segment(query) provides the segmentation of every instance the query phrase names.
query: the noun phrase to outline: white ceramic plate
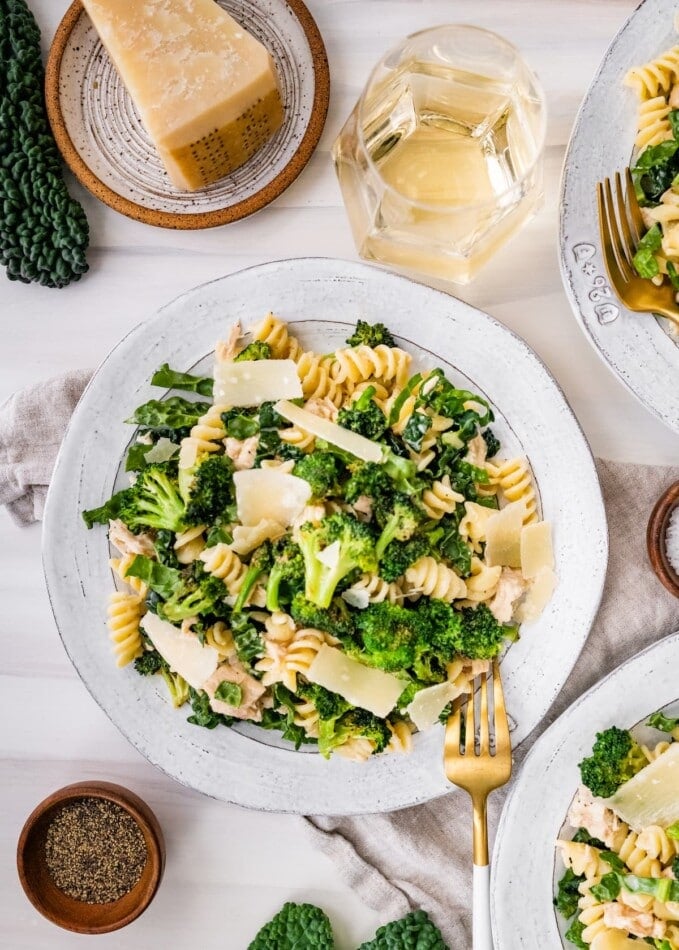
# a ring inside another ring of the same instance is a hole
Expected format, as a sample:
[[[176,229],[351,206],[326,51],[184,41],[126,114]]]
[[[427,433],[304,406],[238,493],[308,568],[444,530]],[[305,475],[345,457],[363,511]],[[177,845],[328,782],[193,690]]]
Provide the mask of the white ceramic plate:
[[[556,858],[554,843],[561,833],[569,806],[580,782],[578,763],[590,753],[596,732],[614,725],[630,729],[644,722],[655,710],[668,708],[670,716],[679,714],[679,690],[676,674],[679,651],[679,633],[675,633],[639,653],[598,683],[567,710],[538,740],[524,762],[519,776],[505,805],[497,833],[492,868],[491,895],[495,950],[553,950],[561,945],[572,950],[572,943],[562,943],[556,914],[552,903],[555,879],[561,878],[563,870]]]
[[[79,512],[101,504],[123,480],[119,465],[132,434],[124,422],[138,405],[159,393],[147,381],[164,360],[183,371],[198,366],[209,371],[214,343],[237,318],[248,328],[270,309],[288,321],[304,345],[325,353],[342,344],[358,317],[387,323],[422,368],[442,364],[453,380],[486,396],[498,410],[495,429],[507,455],[525,453],[533,468],[544,516],[553,521],[558,588],[544,614],[509,651],[503,666],[508,708],[514,723],[514,743],[520,742],[537,724],[561,688],[584,643],[600,599],[607,563],[607,532],[601,494],[591,454],[577,422],[550,373],[525,343],[490,317],[445,294],[363,264],[325,259],[301,259],[260,265],[191,290],[132,331],[111,353],[91,381],[72,419],[53,476],[44,522],[44,565],[53,609],[65,647],[88,689],[117,726],[148,759],[180,781],[214,797],[262,809],[330,814],[384,812],[425,801],[450,790],[442,771],[442,726],[417,736],[411,756],[379,756],[362,765],[337,758],[327,762],[317,754],[295,752],[270,733],[253,726],[209,731],[186,724],[186,712],[174,710],[162,697],[162,691],[130,669],[115,669],[104,624],[106,598],[113,585],[104,528],[86,529]]]
[[[642,403],[675,431],[679,430],[679,350],[668,321],[629,311],[620,303],[609,285],[600,246],[596,199],[596,183],[630,165],[636,131],[637,100],[634,91],[622,85],[623,76],[633,65],[641,65],[677,43],[679,39],[673,29],[676,0],[645,0],[620,31],[609,48],[585,98],[576,121],[566,155],[562,183],[560,233],[560,253],[562,276],[573,310],[589,340],[609,367]]]

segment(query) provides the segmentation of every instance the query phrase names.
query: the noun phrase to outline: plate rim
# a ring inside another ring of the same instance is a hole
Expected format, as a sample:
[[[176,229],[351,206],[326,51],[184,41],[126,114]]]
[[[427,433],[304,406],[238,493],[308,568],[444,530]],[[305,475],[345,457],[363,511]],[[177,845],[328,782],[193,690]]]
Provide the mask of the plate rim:
[[[573,668],[584,647],[603,595],[609,551],[608,527],[599,477],[590,446],[579,422],[560,386],[545,363],[521,336],[489,314],[440,290],[416,282],[400,274],[392,273],[365,263],[329,257],[314,257],[308,256],[255,264],[189,288],[156,310],[152,315],[129,330],[109,351],[96,369],[81,398],[85,398],[99,372],[129,338],[160,319],[164,313],[198,291],[231,278],[239,278],[251,271],[276,271],[280,268],[301,269],[298,279],[302,283],[309,278],[309,268],[323,268],[322,279],[345,279],[352,281],[374,277],[413,286],[444,301],[447,309],[459,309],[481,317],[512,338],[550,382],[557,394],[569,419],[580,434],[583,454],[590,462],[596,496],[594,504],[600,514],[601,563],[596,572],[598,585],[593,596],[587,621],[583,625],[584,632],[569,669]],[[52,586],[57,584],[56,569],[49,570],[50,546],[55,540],[50,535],[49,526],[53,519],[52,511],[57,507],[52,489],[59,481],[64,455],[60,452],[55,467],[46,505],[42,543],[42,561],[50,605],[63,646],[79,677],[94,700],[129,743],[152,764],[181,784],[217,799],[264,811],[307,813],[309,809],[249,802],[229,789],[229,795],[207,790],[203,777],[189,778],[162,764],[152,744],[144,743],[133,737],[126,724],[107,709],[72,656],[58,620]],[[396,803],[380,801],[359,807],[314,808],[314,813],[355,815],[391,811],[424,803],[454,791],[448,783],[439,781],[434,792],[429,786],[422,797]],[[565,678],[555,692],[547,686],[542,714],[527,728],[523,727],[521,743],[544,717],[565,683]],[[79,405],[69,421],[64,438],[66,443],[77,416]],[[312,274],[311,280],[320,279]]]
[[[329,107],[330,91],[330,72],[326,48],[317,23],[303,0],[285,0],[286,5],[301,25],[312,58],[314,78],[314,91],[309,120],[302,138],[290,159],[276,177],[250,196],[226,208],[186,213],[163,211],[145,207],[121,195],[100,179],[89,166],[75,146],[68,132],[61,107],[60,82],[62,58],[71,34],[78,20],[86,12],[80,0],[73,0],[59,24],[51,43],[45,69],[45,103],[51,130],[62,157],[79,182],[95,197],[114,210],[134,220],[158,227],[177,230],[196,230],[221,226],[244,218],[262,209],[276,199],[294,182],[311,158],[323,133]]]
[[[562,164],[559,187],[559,213],[558,246],[559,264],[562,283],[572,311],[587,340],[601,361],[615,378],[643,407],[672,431],[679,432],[679,417],[674,418],[668,410],[652,401],[650,394],[641,391],[617,369],[617,365],[600,342],[583,313],[574,284],[573,269],[567,261],[566,230],[566,208],[568,204],[568,189],[573,171],[570,166],[576,139],[580,133],[585,111],[591,95],[611,57],[626,32],[647,6],[652,6],[653,0],[641,0],[618,29],[605,50],[578,108],[569,137]],[[595,237],[597,254],[601,255],[599,230],[597,222]],[[615,294],[614,298],[621,309],[626,313],[630,313]],[[633,135],[630,131],[630,155],[633,145]],[[647,316],[655,321],[655,317],[649,312]],[[672,30],[671,21],[668,25],[668,32]],[[644,318],[643,313],[635,318]]]
[[[679,630],[674,630],[621,662],[574,700],[538,738],[530,749],[522,762],[515,782],[503,806],[496,832],[491,865],[491,912],[492,932],[495,938],[502,932],[498,923],[502,909],[500,905],[503,881],[498,880],[500,857],[510,846],[508,830],[511,826],[511,815],[515,802],[526,799],[522,795],[525,783],[529,781],[529,772],[534,762],[542,763],[541,776],[555,762],[559,762],[566,753],[561,747],[549,753],[554,743],[554,736],[566,727],[573,716],[591,701],[593,696],[603,689],[613,688],[613,684],[620,677],[653,657],[656,652],[679,652]],[[556,932],[556,919],[552,902],[552,876],[551,869],[547,881],[550,898],[544,905],[544,915],[540,918],[546,926],[552,924]],[[654,708],[661,708],[679,699],[679,687],[673,686],[675,693],[669,700],[663,700],[655,706],[646,708],[639,718],[650,715]],[[548,851],[550,869],[553,865],[556,836]],[[505,942],[496,944],[497,950],[514,950],[514,945]],[[646,703],[646,699],[634,698],[628,701],[631,708]],[[557,835],[567,815],[565,810],[558,817]],[[577,781],[568,791],[571,800],[577,787]],[[531,923],[530,935],[534,940],[535,934]],[[542,939],[548,936],[547,932],[537,935]],[[522,942],[515,947],[534,945]],[[527,932],[518,936],[522,939],[528,936]],[[563,765],[577,765],[573,761]],[[604,713],[602,719],[609,719]],[[597,728],[593,724],[592,733]]]

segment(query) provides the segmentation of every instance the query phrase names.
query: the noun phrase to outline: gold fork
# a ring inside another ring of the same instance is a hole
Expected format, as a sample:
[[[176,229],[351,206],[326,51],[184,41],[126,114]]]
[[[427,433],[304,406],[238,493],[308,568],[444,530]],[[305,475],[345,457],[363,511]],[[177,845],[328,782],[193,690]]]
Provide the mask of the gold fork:
[[[463,704],[449,717],[445,733],[444,766],[448,780],[468,792],[472,799],[473,811],[473,950],[493,950],[490,920],[489,865],[487,819],[487,799],[490,792],[508,782],[512,770],[510,737],[498,662],[494,660],[490,674],[492,682],[493,710],[489,710],[488,673],[481,674],[477,690],[477,677],[472,685],[472,691],[466,702],[466,715],[463,721]]]
[[[646,230],[636,197],[629,167],[625,176],[625,188],[620,172],[615,173],[615,189],[610,178],[597,184],[598,212],[601,240],[606,268],[611,283],[622,303],[629,309],[636,312],[658,313],[679,324],[679,309],[675,297],[676,292],[670,283],[665,281],[659,286],[638,275],[632,262],[636,247]]]

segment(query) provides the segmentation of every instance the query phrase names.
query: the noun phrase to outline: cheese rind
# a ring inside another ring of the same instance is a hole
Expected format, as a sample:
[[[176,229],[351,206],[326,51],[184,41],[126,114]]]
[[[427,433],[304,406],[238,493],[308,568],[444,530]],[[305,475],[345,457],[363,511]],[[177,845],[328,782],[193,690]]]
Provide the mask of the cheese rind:
[[[213,0],[83,0],[84,6],[132,98],[175,186],[189,190],[201,188],[232,172],[254,154],[283,123],[283,110],[275,68],[269,52]]]

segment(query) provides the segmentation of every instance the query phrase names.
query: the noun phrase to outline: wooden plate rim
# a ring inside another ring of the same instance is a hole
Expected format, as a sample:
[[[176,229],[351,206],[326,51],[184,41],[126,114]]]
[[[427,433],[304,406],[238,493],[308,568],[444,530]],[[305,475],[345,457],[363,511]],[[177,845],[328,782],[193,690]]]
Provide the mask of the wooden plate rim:
[[[149,209],[119,194],[103,182],[89,167],[75,147],[67,130],[61,107],[59,85],[62,58],[69,37],[79,17],[85,12],[80,0],[73,0],[57,28],[47,59],[45,77],[45,97],[48,117],[56,143],[64,160],[81,184],[100,200],[115,210],[133,219],[155,226],[179,230],[190,230],[216,227],[244,218],[263,208],[286,190],[294,181],[308,162],[320,139],[325,123],[329,106],[330,84],[329,66],[324,42],[314,18],[302,0],[286,0],[287,5],[302,27],[311,52],[314,72],[314,96],[307,128],[293,156],[277,176],[253,195],[227,208],[186,214]]]

